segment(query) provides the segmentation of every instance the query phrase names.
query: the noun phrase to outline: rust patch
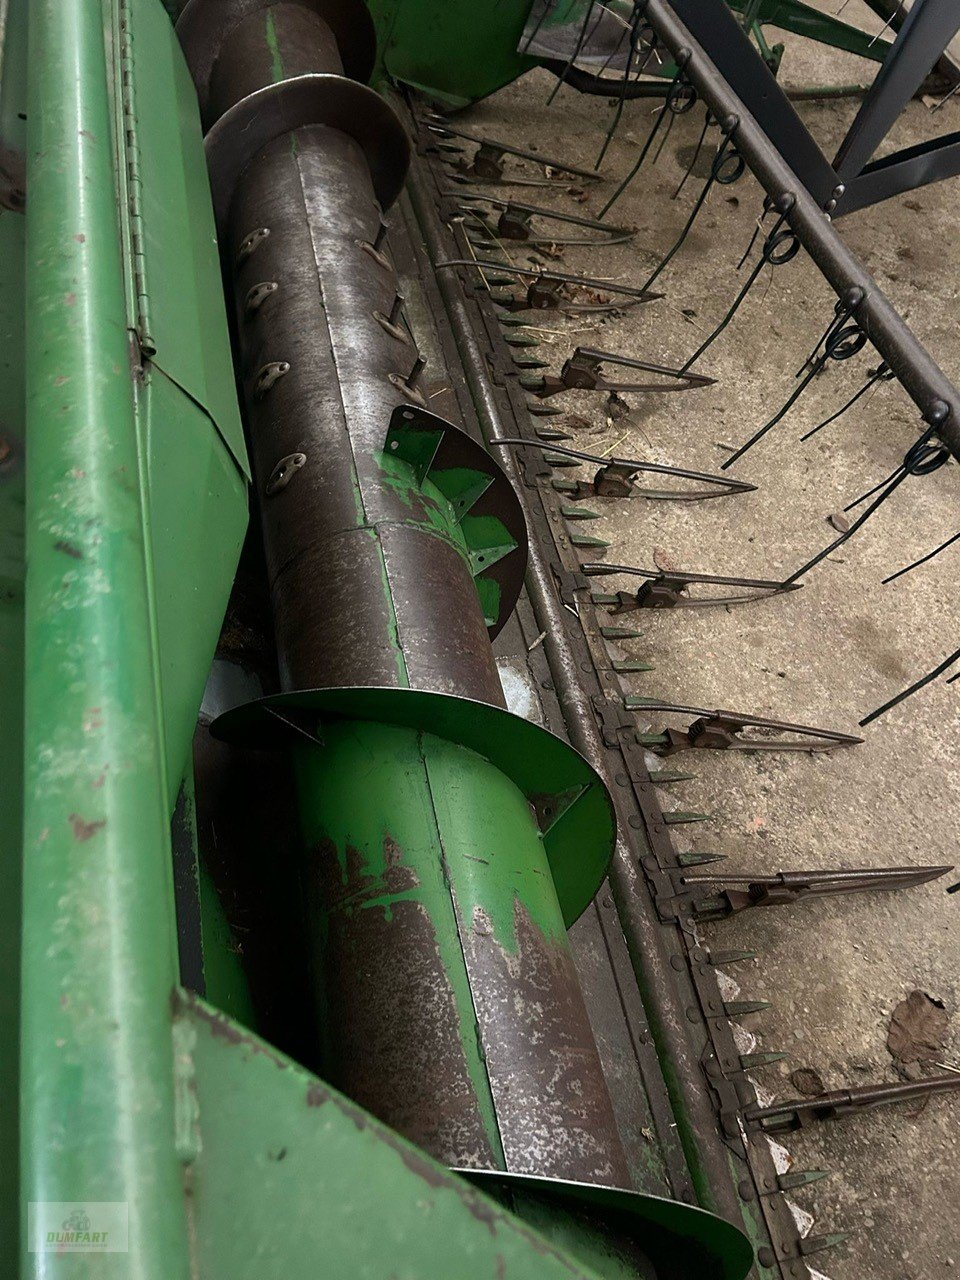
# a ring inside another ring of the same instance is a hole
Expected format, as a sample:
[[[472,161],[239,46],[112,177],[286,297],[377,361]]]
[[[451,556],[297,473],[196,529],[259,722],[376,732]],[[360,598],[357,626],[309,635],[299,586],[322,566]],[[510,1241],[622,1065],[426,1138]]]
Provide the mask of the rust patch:
[[[66,306],[71,307],[76,306],[77,296],[75,292],[70,292],[65,295],[64,301]]]
[[[80,814],[73,813],[69,815],[69,820],[75,839],[80,842],[85,842],[106,826],[106,820],[99,820],[87,821]]]
[[[319,1083],[313,1083],[308,1086],[306,1099],[308,1107],[320,1107],[327,1103],[330,1099],[330,1091]]]
[[[80,560],[84,558],[83,553],[80,549],[68,542],[61,540],[54,544],[55,550],[59,551],[75,559]]]
[[[325,1073],[334,1086],[443,1164],[484,1168],[497,1167],[467,1061],[457,997],[445,968],[436,924],[424,904],[407,896],[420,885],[415,870],[403,864],[403,849],[389,835],[384,842],[385,865],[375,877],[363,872],[368,859],[357,849],[347,848],[345,875],[336,846],[328,839],[314,846],[313,887],[317,894],[316,914],[323,923],[318,965],[328,1042],[325,1047]]]
[[[606,1083],[570,950],[564,942],[548,939],[518,899],[514,905],[517,951],[508,951],[500,944],[485,913],[477,908],[461,935],[507,1166],[509,1171],[630,1188],[631,1182]]]
[[[314,848],[317,864],[317,881],[321,898],[327,909],[336,909],[352,906],[360,906],[373,899],[407,893],[420,887],[418,878],[412,869],[404,865],[402,848],[388,832],[382,839],[386,869],[382,875],[370,875],[364,869],[368,862],[367,854],[351,845],[347,845],[345,851],[346,871],[341,869],[338,847],[331,839],[323,838]]]

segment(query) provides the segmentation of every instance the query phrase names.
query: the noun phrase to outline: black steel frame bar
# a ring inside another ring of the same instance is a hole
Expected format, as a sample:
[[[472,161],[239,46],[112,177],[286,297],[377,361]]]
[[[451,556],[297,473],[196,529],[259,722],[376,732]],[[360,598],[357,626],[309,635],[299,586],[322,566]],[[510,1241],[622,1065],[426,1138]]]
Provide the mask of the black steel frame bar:
[[[937,424],[935,433],[955,458],[960,458],[960,392],[917,338],[851,250],[847,247],[826,215],[700,45],[666,0],[648,0],[643,14],[673,56],[685,58],[685,75],[717,118],[738,117],[732,141],[772,199],[838,297],[848,300],[861,291],[860,300],[851,306],[850,313],[917,406],[925,421]]]
[[[854,182],[891,128],[902,110],[960,27],[960,9],[955,0],[915,0],[899,32],[838,151],[833,166],[842,182]]]
[[[837,214],[844,215],[902,193],[955,176],[960,172],[960,132],[953,132],[941,137],[904,148],[867,165],[853,181],[847,184],[847,190],[839,200]]]

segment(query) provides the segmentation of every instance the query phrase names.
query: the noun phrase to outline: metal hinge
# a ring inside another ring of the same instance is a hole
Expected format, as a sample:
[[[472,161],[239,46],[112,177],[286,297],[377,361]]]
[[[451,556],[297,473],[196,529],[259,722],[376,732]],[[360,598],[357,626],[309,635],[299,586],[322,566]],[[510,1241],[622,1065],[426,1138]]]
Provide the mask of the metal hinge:
[[[134,294],[135,315],[134,320],[138,341],[143,355],[148,358],[156,354],[156,345],[152,335],[145,263],[145,241],[142,212],[142,184],[134,87],[133,44],[130,0],[118,0],[119,49],[121,125],[120,152],[123,160],[127,218],[129,230],[131,266]]]

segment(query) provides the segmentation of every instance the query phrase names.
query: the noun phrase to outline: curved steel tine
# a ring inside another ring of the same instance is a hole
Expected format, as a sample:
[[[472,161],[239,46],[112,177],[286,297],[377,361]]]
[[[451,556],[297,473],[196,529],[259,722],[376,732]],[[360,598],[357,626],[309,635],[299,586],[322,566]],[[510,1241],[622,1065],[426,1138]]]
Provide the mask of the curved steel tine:
[[[726,477],[641,460],[597,455],[572,449],[556,444],[547,445],[520,437],[509,437],[491,441],[492,445],[538,448],[541,452],[559,454],[604,467],[611,467],[626,471],[645,472],[676,477],[682,479],[698,480],[716,487],[720,491],[716,494],[697,493],[697,497],[723,496],[756,490],[757,486],[743,481],[733,481]],[[670,492],[669,497],[674,498],[678,494]]]
[[[610,383],[604,379],[598,389],[609,391],[668,392],[703,388],[717,383],[716,379],[682,369],[673,368],[635,358],[585,347],[578,346],[570,358],[571,363],[580,358],[656,374],[674,380],[672,384],[640,383]]]
[[[565,213],[519,202],[481,194],[474,196],[463,196],[459,198],[478,203],[487,203],[501,209],[512,209],[521,212],[592,229],[597,229],[613,234],[627,233],[635,234],[637,229],[613,225],[598,220]]]
[[[444,117],[433,116],[427,118],[424,123],[428,131],[438,136],[450,136],[462,139],[480,146],[487,146],[516,157],[530,161],[536,164],[596,182],[604,180],[594,172],[578,168],[535,152],[528,151],[497,139],[485,137],[447,124]]]
[[[651,697],[628,695],[624,703],[631,710],[657,711],[693,717],[693,723],[713,732],[717,736],[709,744],[721,749],[761,751],[772,750],[824,751],[861,744],[863,739],[855,735],[808,725],[722,709],[712,709],[675,703]],[[790,734],[801,741],[784,741],[762,738],[740,738],[736,736],[744,729],[768,729],[779,733]],[[692,725],[685,731],[690,747],[695,746],[696,736],[692,734]]]
[[[517,267],[511,264],[485,260],[463,259],[452,259],[435,263],[435,270],[465,267],[503,273],[525,278],[529,277],[531,281],[550,280],[591,288],[623,296],[646,300],[664,297],[637,287],[620,285],[613,282],[556,271]]]
[[[800,584],[788,584],[776,581],[676,571],[647,570],[641,567],[590,562],[581,564],[581,572],[588,577],[623,575],[639,576],[666,589],[666,593],[670,598],[650,607],[713,607],[752,602],[796,590]],[[736,586],[749,589],[749,593],[718,597],[686,597],[679,594],[690,585],[698,584]],[[594,602],[627,608],[618,596],[594,594]],[[647,607],[638,601],[633,607]]]

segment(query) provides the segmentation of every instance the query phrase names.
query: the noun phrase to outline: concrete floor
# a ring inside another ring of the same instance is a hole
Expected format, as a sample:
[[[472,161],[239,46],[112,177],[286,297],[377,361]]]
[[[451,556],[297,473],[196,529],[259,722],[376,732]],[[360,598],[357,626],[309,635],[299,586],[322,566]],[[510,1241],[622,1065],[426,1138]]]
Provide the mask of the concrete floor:
[[[727,707],[855,732],[858,720],[956,648],[955,591],[960,543],[898,583],[884,587],[881,578],[931,549],[960,528],[960,469],[952,464],[931,477],[908,480],[858,535],[809,576],[803,591],[746,608],[634,615],[645,635],[624,650],[655,662],[656,671],[635,678],[634,692],[691,704]],[[672,790],[667,807],[702,808],[716,816],[685,845],[726,853],[731,871],[955,862],[960,786],[956,765],[958,690],[940,680],[867,729],[865,744],[830,756],[705,754],[680,759],[698,778]],[[960,897],[944,893],[960,873],[898,896],[870,895],[747,914],[709,929],[718,946],[757,949],[761,958],[736,972],[746,998],[770,998],[776,1005],[753,1025],[765,1049],[787,1049],[792,1058],[760,1079],[772,1097],[792,1096],[788,1074],[801,1065],[817,1069],[829,1089],[897,1078],[885,1046],[890,1011],[915,986],[941,999],[951,1015],[943,1062],[960,1062]],[[837,535],[826,518],[892,471],[921,429],[918,415],[905,393],[888,383],[806,444],[798,437],[844,402],[878,361],[869,349],[818,378],[796,407],[732,472],[760,486],[754,494],[695,505],[638,501],[592,502],[605,516],[580,529],[610,539],[612,561],[773,578],[788,574]],[[951,1095],[915,1109],[887,1110],[808,1130],[788,1141],[798,1167],[832,1168],[834,1176],[795,1198],[818,1218],[814,1232],[851,1228],[857,1237],[819,1264],[835,1280],[932,1280],[960,1263],[960,1096]],[[670,396],[628,396],[630,415],[608,425],[601,395],[564,396],[556,403],[591,420],[574,431],[578,446],[712,471],[784,401],[798,368],[832,315],[833,295],[803,253],[792,263],[764,275],[733,324],[697,368],[719,380],[711,389]],[[611,319],[544,317],[543,352],[558,366],[577,342],[671,364],[681,364],[724,312],[740,284],[735,268],[761,206],[761,192],[749,174],[734,187],[715,189],[688,241],[661,280],[665,299]],[[960,275],[956,182],[947,182],[853,215],[838,224],[843,235],[948,374],[960,381],[957,286]],[[612,216],[639,229],[633,245],[564,251],[560,268],[637,284],[679,233],[701,182],[690,179],[679,201],[670,199],[703,123],[700,107],[678,121],[656,166],[647,165]],[[551,76],[536,72],[462,116],[460,122],[579,165],[592,165],[611,106],[564,89],[548,109]],[[789,85],[869,80],[873,66],[789,37],[782,77]],[[603,169],[615,180],[627,172],[652,121],[651,102],[628,103]],[[960,128],[960,99],[936,113],[915,101],[891,133],[891,148]],[[829,154],[856,112],[855,100],[806,102],[797,109]],[[607,185],[577,204],[566,192],[513,191],[514,197],[588,215],[599,211]],[[882,24],[857,0],[843,14],[871,31]],[[530,250],[509,245],[512,260],[523,264]]]

